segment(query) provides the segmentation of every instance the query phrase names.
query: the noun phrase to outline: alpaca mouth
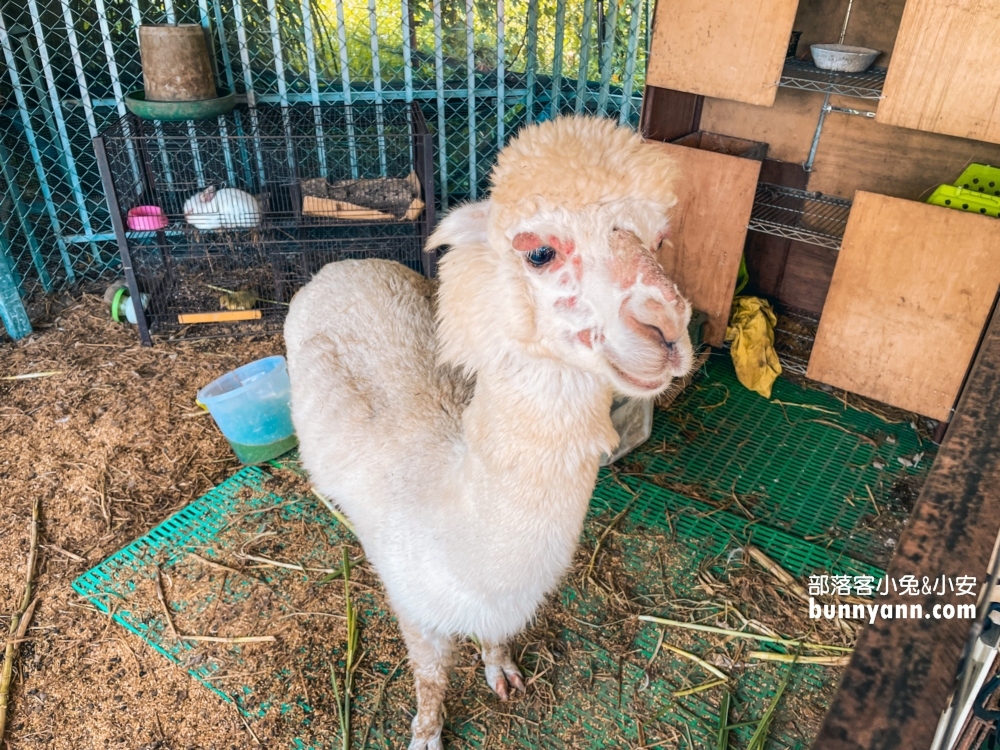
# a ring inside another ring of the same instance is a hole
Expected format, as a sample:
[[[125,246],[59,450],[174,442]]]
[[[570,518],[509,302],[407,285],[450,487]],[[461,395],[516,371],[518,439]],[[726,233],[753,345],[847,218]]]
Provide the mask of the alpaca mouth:
[[[665,380],[649,381],[638,378],[626,372],[613,361],[609,357],[608,362],[614,371],[622,380],[639,389],[649,391],[658,391],[662,389],[666,386],[670,379],[669,377]]]

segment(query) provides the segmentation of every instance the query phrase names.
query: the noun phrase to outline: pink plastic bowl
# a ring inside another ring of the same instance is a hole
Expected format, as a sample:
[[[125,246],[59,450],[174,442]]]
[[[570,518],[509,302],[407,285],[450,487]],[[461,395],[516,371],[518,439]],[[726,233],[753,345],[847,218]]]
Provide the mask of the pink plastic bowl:
[[[153,231],[165,228],[168,224],[168,220],[160,207],[147,205],[145,206],[137,206],[129,210],[127,216],[127,224],[130,229],[138,231]]]

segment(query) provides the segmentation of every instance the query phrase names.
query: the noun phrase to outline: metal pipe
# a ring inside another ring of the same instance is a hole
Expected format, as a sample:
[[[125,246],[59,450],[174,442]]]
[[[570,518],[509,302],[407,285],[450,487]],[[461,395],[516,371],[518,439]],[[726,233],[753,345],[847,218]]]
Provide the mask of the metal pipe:
[[[55,206],[53,194],[51,190],[31,121],[26,99],[21,83],[12,46],[4,24],[3,17],[0,13],[0,47],[2,47],[25,135],[40,188],[54,233],[67,279],[71,284],[75,279],[75,274],[66,244],[61,240],[62,230]]]
[[[631,112],[631,97],[638,47],[638,22],[642,13],[641,8],[642,0],[632,0],[631,14],[629,26],[629,35],[623,86],[623,91],[619,119],[619,125],[625,125],[630,122]]]
[[[16,180],[16,175],[11,172],[11,154],[0,140],[0,172],[6,184],[8,193],[23,234],[27,243],[34,267],[45,292],[50,292],[52,288],[51,278],[45,266],[40,244],[34,234],[29,214],[28,208],[22,199],[23,193],[20,185]]]
[[[99,28],[101,33],[102,43],[110,74],[116,109],[120,118],[125,118],[127,115],[117,62],[115,58],[104,0],[95,0],[95,9],[98,15]],[[140,183],[141,175],[135,152],[130,139],[126,145],[135,183]]]
[[[875,118],[877,112],[873,111],[852,109],[839,107],[828,104],[827,109],[829,112],[833,112],[859,116],[863,116],[867,118]]]
[[[826,117],[829,111],[829,105],[830,93],[826,93],[822,106],[806,162],[803,165],[803,169],[807,172],[811,172],[814,164],[815,158]]]
[[[612,71],[613,58],[612,54],[615,42],[619,4],[617,0],[611,0],[610,7],[605,20],[603,43],[600,52],[600,66],[601,76],[600,87],[597,105],[597,112],[600,117],[606,115]]]
[[[846,36],[847,29],[851,14],[853,4],[853,0],[848,0],[848,4],[845,16],[838,43],[843,44],[844,40]]]
[[[12,264],[8,259],[8,240],[0,231],[0,319],[12,340],[22,339],[33,331],[18,289],[18,284],[14,276]]]
[[[372,55],[373,87],[375,98],[376,130],[379,153],[380,175],[385,178],[388,173],[385,135],[384,130],[384,119],[382,103],[382,87],[378,32],[375,0],[368,0],[369,16],[370,46]]]
[[[287,82],[286,81],[282,46],[277,14],[276,0],[267,0],[268,16],[275,72],[282,117],[283,128],[285,136],[286,156],[291,176],[296,175],[296,164],[293,141],[291,135],[291,125],[288,110]]]
[[[346,119],[349,147],[349,157],[352,179],[359,179],[359,174],[356,140],[354,126],[353,113],[351,107],[352,99],[346,31],[346,26],[343,0],[336,0],[336,12],[338,24],[338,39],[343,97],[346,108]]]
[[[527,90],[526,105],[526,122],[530,124],[534,118],[534,102],[537,61],[538,0],[529,0],[528,5],[527,28],[526,86]]]
[[[590,28],[592,20],[594,5],[594,0],[585,0],[584,4],[583,19],[580,35],[579,66],[576,95],[575,112],[579,115],[583,110],[586,98],[590,45]]]
[[[877,114],[873,111],[852,109],[834,106],[829,104],[831,94],[827,93],[819,116],[807,160],[802,166],[807,173],[812,171],[820,139],[827,114],[832,112],[858,116],[863,116],[867,118],[874,118]]]
[[[557,4],[555,24],[555,33],[552,70],[552,77],[550,93],[550,119],[559,115],[560,107],[562,76],[564,35],[564,30],[566,10],[566,0],[557,0]]]
[[[326,151],[326,144],[322,120],[322,114],[319,108],[320,103],[319,92],[318,72],[314,34],[312,23],[311,0],[301,0],[304,39],[306,48],[307,66],[317,141],[317,149],[320,177],[328,178],[328,171]]]
[[[446,126],[444,99],[443,50],[443,38],[441,0],[432,0],[433,14],[435,57],[435,78],[437,98],[437,124],[439,149],[439,171],[441,186],[441,204],[443,210],[448,208],[448,178]]]
[[[262,152],[259,131],[259,125],[256,110],[256,96],[252,76],[242,0],[233,0],[233,10],[235,16],[239,55],[243,72],[245,91],[248,105],[250,109],[250,124],[254,145],[258,173],[259,189],[263,190],[267,182],[267,177]]]
[[[35,35],[36,43],[54,112],[57,128],[65,155],[69,172],[70,185],[78,204],[78,212],[85,235],[93,235],[89,212],[86,206],[82,183],[79,177],[72,151],[72,146],[60,106],[56,84],[43,32],[37,0],[27,0]],[[103,257],[95,242],[90,243],[93,256],[99,263],[103,263]]]
[[[475,77],[474,26],[474,5],[473,0],[466,0],[466,56],[468,91],[468,124],[469,158],[469,195],[472,200],[476,200],[478,195],[476,116]]]
[[[496,73],[497,79],[496,88],[497,110],[497,146],[498,150],[502,149],[505,143],[505,21],[505,0],[497,0],[497,69]]]

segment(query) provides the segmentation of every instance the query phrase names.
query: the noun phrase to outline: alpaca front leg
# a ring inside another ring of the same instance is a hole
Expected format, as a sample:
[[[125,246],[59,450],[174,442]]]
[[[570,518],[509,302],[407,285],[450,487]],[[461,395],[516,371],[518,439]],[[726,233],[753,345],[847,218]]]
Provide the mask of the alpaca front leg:
[[[408,649],[408,654],[414,678],[417,701],[417,711],[411,724],[412,736],[408,750],[442,750],[441,734],[443,726],[443,702],[448,683],[448,677],[454,641],[449,637],[424,632],[400,620],[401,630]]]
[[[487,683],[500,699],[506,701],[510,696],[511,689],[517,690],[524,693],[526,689],[522,674],[511,658],[508,644],[492,644],[484,643],[482,653]]]

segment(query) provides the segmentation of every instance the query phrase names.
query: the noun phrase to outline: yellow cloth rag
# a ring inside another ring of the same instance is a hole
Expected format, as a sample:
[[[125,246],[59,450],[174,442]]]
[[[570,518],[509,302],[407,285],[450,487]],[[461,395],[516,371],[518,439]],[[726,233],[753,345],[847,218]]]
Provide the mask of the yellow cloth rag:
[[[734,298],[725,339],[731,343],[731,354],[739,381],[748,388],[770,399],[773,381],[781,374],[782,368],[774,348],[774,329],[776,317],[768,302],[756,297],[742,296]]]

